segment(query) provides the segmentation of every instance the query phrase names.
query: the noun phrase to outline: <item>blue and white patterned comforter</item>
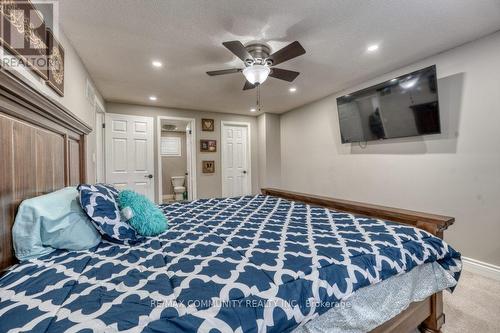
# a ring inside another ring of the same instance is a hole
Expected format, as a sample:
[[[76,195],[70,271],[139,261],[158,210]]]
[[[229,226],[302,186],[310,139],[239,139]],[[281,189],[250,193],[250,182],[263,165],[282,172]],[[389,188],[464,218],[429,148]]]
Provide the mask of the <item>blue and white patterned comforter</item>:
[[[170,224],[170,230],[139,245],[129,246],[103,242],[91,251],[72,252],[58,251],[40,259],[20,264],[0,279],[0,332],[19,331],[42,332],[82,331],[173,332],[286,332],[326,311],[361,288],[407,271],[423,263],[436,261],[457,280],[460,273],[460,255],[441,240],[424,231],[406,226],[310,206],[274,197],[258,195],[237,198],[198,200],[188,203],[162,206]]]

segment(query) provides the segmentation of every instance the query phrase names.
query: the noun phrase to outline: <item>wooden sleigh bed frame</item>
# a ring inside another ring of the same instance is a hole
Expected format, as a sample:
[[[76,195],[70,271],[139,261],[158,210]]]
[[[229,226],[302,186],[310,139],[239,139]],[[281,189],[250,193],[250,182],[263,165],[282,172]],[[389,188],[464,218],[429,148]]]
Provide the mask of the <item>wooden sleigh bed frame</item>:
[[[0,69],[0,274],[16,262],[12,246],[11,231],[18,206],[22,200],[54,191],[63,187],[85,182],[85,137],[92,130],[61,105],[30,86],[24,79],[14,72]],[[454,218],[341,200],[274,189],[263,189],[262,193],[319,206],[375,217],[418,227],[442,238],[444,230],[454,222]],[[424,332],[439,332],[444,321],[442,292],[433,295],[422,302],[412,303],[408,309],[371,332],[409,332],[418,327]]]
[[[295,192],[271,188],[263,188],[261,194],[275,196],[290,200],[306,203],[311,205],[324,207],[357,214],[370,217],[378,218],[412,226],[425,230],[442,239],[445,230],[455,222],[453,217],[444,216],[413,211],[345,200]],[[384,332],[397,333],[413,332],[416,328],[425,333],[434,333],[441,332],[441,328],[445,321],[445,316],[443,310],[443,295],[441,291],[420,302],[414,302],[404,311],[398,315],[370,332],[372,333],[380,333]]]

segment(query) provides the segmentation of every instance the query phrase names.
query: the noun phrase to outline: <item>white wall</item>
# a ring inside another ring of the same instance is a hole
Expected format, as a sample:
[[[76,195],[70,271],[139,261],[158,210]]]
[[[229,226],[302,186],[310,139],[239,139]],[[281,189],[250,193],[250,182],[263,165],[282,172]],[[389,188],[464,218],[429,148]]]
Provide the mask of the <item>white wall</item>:
[[[275,187],[279,188],[281,185],[281,148],[280,125],[280,116],[275,114],[266,114],[266,138],[267,142],[266,147],[266,158],[267,166],[266,170],[267,174],[267,180],[265,185],[268,187]]]
[[[279,188],[281,183],[281,155],[280,132],[280,116],[276,114],[265,113],[258,116],[257,122],[258,124],[258,140],[259,148],[258,152],[259,158],[259,182],[261,188],[268,187],[275,187]]]
[[[258,157],[259,179],[259,184],[260,188],[265,187],[267,181],[266,172],[265,173],[267,163],[266,158],[266,118],[265,113],[257,116],[257,122],[258,132],[257,130],[258,141],[257,139],[259,149],[258,150]]]
[[[221,140],[220,129],[221,121],[225,121],[246,122],[250,123],[251,149],[251,157],[252,161],[250,174],[252,181],[252,193],[259,193],[258,147],[257,130],[257,118],[252,116],[237,115],[233,114],[211,112],[158,107],[116,103],[107,103],[107,113],[113,113],[154,117],[155,141],[155,152],[157,151],[157,116],[169,116],[191,118],[196,118],[196,153],[197,183],[197,194],[198,198],[222,197],[221,163],[220,162]],[[200,139],[213,139],[217,140],[217,152],[213,153],[200,153],[199,148],[199,143]],[[215,160],[215,173],[211,174],[202,174],[201,160]],[[201,131],[201,118],[215,119],[215,129],[213,132]],[[155,168],[154,173],[157,180],[158,176],[157,164],[158,166],[157,154],[155,153]],[[158,182],[156,182],[156,192],[155,197],[158,198]]]
[[[13,68],[25,78],[25,80],[35,88],[61,104],[81,120],[94,129],[95,119],[95,110],[85,96],[86,83],[90,76],[79,56],[61,29],[59,29],[59,42],[63,45],[65,52],[65,77],[64,98],[55,93],[39,76],[24,68],[20,67]],[[87,139],[87,179],[90,183],[95,181],[95,164],[92,158],[96,150],[95,134],[92,132]],[[102,97],[94,86],[98,99],[103,106],[104,104]]]
[[[500,32],[482,39],[437,55],[286,113],[281,116],[281,167],[282,187],[287,189],[454,216],[457,222],[445,233],[445,239],[465,256],[496,265],[500,263]],[[364,150],[355,144],[341,144],[337,117],[336,97],[355,91],[391,78],[433,64],[437,65],[441,117],[443,133],[439,135],[388,140],[383,142],[370,142]]]

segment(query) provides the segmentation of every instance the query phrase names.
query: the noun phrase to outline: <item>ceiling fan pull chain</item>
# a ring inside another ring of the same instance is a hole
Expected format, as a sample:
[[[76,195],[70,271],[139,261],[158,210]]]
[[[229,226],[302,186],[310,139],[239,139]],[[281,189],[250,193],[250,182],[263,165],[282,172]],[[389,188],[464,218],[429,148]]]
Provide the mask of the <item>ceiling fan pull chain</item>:
[[[257,105],[255,106],[257,106],[257,110],[260,111],[260,88],[261,87],[257,86],[257,102],[256,100]]]

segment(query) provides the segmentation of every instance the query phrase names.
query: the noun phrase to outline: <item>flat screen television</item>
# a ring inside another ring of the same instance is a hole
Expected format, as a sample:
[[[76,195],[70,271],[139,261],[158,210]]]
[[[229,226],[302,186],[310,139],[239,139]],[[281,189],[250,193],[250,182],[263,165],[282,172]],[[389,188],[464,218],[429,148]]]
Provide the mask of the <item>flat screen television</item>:
[[[414,72],[403,75],[365,89],[337,98],[337,105],[342,143],[359,142],[424,135],[441,133],[439,110],[437,81],[436,74],[436,66],[434,65]]]

